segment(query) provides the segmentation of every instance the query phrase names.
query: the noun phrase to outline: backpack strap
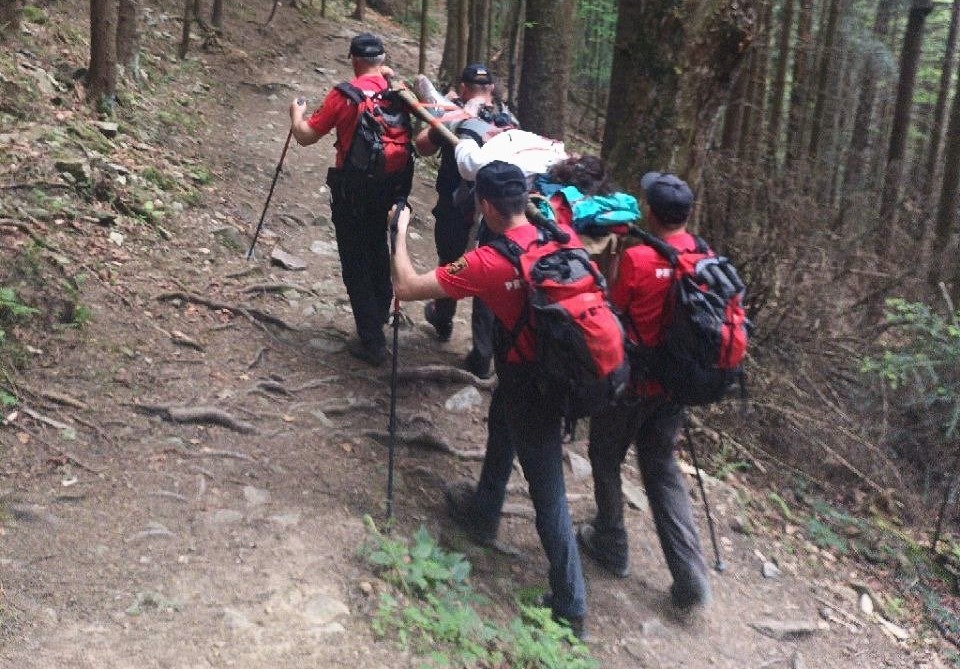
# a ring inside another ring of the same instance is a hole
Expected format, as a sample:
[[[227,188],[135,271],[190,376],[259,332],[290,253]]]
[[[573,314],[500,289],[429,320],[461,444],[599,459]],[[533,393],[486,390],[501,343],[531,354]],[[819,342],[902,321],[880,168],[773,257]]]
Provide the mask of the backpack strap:
[[[711,250],[708,244],[702,237],[694,235],[695,245],[695,252],[702,254],[710,254]]]
[[[665,259],[667,260],[672,267],[676,267],[679,259],[679,251],[661,239],[644,230],[635,228],[630,230],[629,234],[638,238],[644,243],[653,248]]]
[[[335,86],[335,89],[345,96],[348,100],[352,101],[355,105],[359,105],[367,96],[363,91],[349,82],[341,82]]]
[[[486,244],[495,250],[508,260],[516,269],[522,281],[527,284],[526,279],[523,274],[521,259],[524,249],[514,241],[501,234]],[[503,351],[504,359],[509,351],[515,346],[520,334],[529,322],[529,290],[525,294],[525,301],[521,313],[512,329],[508,331],[506,327],[502,327],[508,336],[507,344]]]

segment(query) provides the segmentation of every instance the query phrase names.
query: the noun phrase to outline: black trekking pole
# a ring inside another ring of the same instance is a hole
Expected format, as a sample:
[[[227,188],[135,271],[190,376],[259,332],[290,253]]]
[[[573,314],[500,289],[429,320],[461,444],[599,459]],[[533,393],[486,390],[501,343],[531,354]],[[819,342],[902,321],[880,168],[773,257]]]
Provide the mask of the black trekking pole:
[[[397,388],[398,382],[398,356],[399,328],[401,315],[399,299],[394,294],[392,315],[393,339],[390,402],[388,430],[389,439],[388,444],[388,465],[386,514],[388,532],[393,516],[393,495],[397,424],[396,411]],[[391,218],[389,228],[390,253],[395,256],[398,231],[398,221],[403,209],[407,206],[406,197],[399,197],[396,203],[394,214]]]
[[[277,165],[264,207],[249,250],[245,256],[248,261],[252,258],[254,249],[256,244],[264,222],[266,213],[276,185],[292,136],[292,124],[286,138],[279,161]],[[300,103],[302,99],[296,101]]]
[[[695,472],[705,509],[709,532],[716,559],[714,567],[717,572],[725,572],[726,566],[721,557],[719,549],[714,525],[710,508],[705,490],[696,452],[696,448],[691,435],[689,417],[685,409],[683,415],[685,435],[692,462]]]

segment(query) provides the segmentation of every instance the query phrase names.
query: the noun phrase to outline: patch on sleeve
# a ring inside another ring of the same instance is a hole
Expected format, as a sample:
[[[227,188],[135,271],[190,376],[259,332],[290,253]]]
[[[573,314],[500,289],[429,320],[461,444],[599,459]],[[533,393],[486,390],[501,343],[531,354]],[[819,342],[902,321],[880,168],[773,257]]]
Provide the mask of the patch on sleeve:
[[[461,256],[460,258],[448,264],[444,268],[449,275],[457,275],[468,267],[468,263],[465,257]]]

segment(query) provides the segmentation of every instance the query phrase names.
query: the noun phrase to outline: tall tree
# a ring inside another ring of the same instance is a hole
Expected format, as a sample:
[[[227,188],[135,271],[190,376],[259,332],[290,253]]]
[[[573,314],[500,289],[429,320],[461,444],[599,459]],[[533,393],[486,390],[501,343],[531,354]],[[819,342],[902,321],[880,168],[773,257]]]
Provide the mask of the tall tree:
[[[458,61],[459,41],[459,10],[460,0],[446,0],[445,6],[446,10],[446,29],[440,67],[438,75],[438,83],[448,85],[455,81],[458,71],[463,65]]]
[[[793,166],[801,154],[808,110],[808,100],[812,54],[811,43],[811,35],[813,16],[813,0],[799,0],[800,6],[797,40],[794,48],[787,132],[786,165]]]
[[[909,12],[900,61],[900,71],[885,171],[885,175],[875,240],[875,248],[879,256],[885,256],[889,250],[891,232],[896,222],[901,180],[904,172],[904,157],[909,131],[916,77],[921,55],[924,26],[927,18],[933,7],[932,0],[913,0]]]
[[[507,20],[508,54],[507,98],[514,107],[518,96],[518,90],[520,78],[520,68],[522,60],[522,25],[525,15],[525,0],[512,0]]]
[[[14,36],[20,31],[21,9],[21,0],[0,0],[0,41],[9,36]]]
[[[944,176],[941,189],[934,232],[933,252],[930,254],[931,262],[928,275],[931,285],[936,286],[944,270],[950,270],[945,266],[947,258],[952,258],[953,266],[953,297],[960,299],[960,255],[955,248],[952,253],[948,251],[952,234],[960,228],[958,220],[958,186],[960,186],[960,77],[958,77],[954,95],[947,134],[947,144],[945,149]]]
[[[123,66],[134,80],[140,81],[141,73],[139,64],[140,60],[140,0],[119,0],[116,39],[117,61],[119,65]]]
[[[518,104],[521,123],[526,129],[554,139],[563,139],[565,130],[567,91],[569,86],[571,61],[573,49],[573,29],[575,0],[527,0],[522,74],[523,80],[520,87]]]
[[[752,162],[756,160],[760,153],[757,141],[763,136],[763,129],[768,72],[770,23],[772,15],[772,0],[761,0],[759,20],[756,30],[757,37],[751,45],[750,81],[740,135],[738,152],[742,157]]]
[[[702,158],[718,112],[726,99],[734,72],[740,64],[753,36],[755,13],[752,3],[735,0],[665,0],[658,2],[620,1],[602,154],[621,183],[635,183],[636,175],[648,169],[672,170],[693,182],[699,180]]]
[[[843,4],[842,0],[831,0],[826,7],[826,20],[823,33],[820,39],[820,59],[816,82],[816,94],[810,126],[811,128],[808,155],[812,160],[816,160],[825,128],[826,123],[825,116],[828,96],[832,93],[836,94],[834,71],[837,71],[838,51],[835,47],[837,41],[841,13]]]
[[[223,35],[223,0],[213,0],[211,11],[211,26],[218,35]]]
[[[767,138],[768,145],[767,152],[771,159],[772,164],[776,164],[776,158],[780,143],[781,125],[786,88],[786,75],[790,59],[790,40],[792,30],[795,0],[783,0],[782,11],[777,42],[777,56],[776,67],[771,90]]]
[[[418,68],[418,72],[424,72],[426,67],[428,40],[429,14],[429,0],[422,0],[421,6],[420,27],[419,53]]]
[[[102,112],[112,113],[116,92],[116,75],[117,65],[116,36],[118,5],[117,0],[90,0],[90,60],[85,80],[87,100]]]
[[[960,0],[955,0],[952,4],[951,19],[942,70],[940,79],[938,96],[929,141],[926,168],[924,172],[925,178],[924,191],[928,198],[934,194],[937,174],[937,168],[942,140],[943,124],[949,96],[954,68],[960,24]]]
[[[470,0],[471,8],[471,18],[468,45],[468,61],[473,62],[481,62],[487,64],[488,57],[487,49],[490,27],[488,16],[491,0]]]
[[[893,8],[897,0],[880,0],[877,10],[872,32],[874,38],[866,55],[861,78],[859,95],[844,172],[844,181],[842,210],[846,211],[852,203],[852,199],[858,192],[864,183],[864,175],[874,116],[878,82],[884,69],[882,63],[887,60],[888,49],[885,38],[889,31]]]

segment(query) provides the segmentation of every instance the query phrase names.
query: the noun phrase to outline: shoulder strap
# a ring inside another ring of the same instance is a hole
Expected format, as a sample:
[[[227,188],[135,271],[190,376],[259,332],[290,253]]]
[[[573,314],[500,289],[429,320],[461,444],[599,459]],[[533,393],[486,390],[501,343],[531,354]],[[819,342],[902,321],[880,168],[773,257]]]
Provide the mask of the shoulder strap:
[[[349,82],[341,82],[335,86],[335,89],[342,93],[346,97],[355,104],[358,105],[367,97],[363,91]]]
[[[695,252],[703,254],[709,254],[711,251],[709,246],[705,240],[702,237],[694,235],[695,243]]]
[[[521,246],[514,241],[502,235],[500,235],[486,244],[494,249],[511,262],[523,279],[523,274],[522,265],[520,259],[524,251]]]
[[[672,268],[677,266],[679,253],[676,249],[659,238],[642,229],[631,229],[630,234],[639,238],[642,242],[655,249],[661,256],[667,260]]]

